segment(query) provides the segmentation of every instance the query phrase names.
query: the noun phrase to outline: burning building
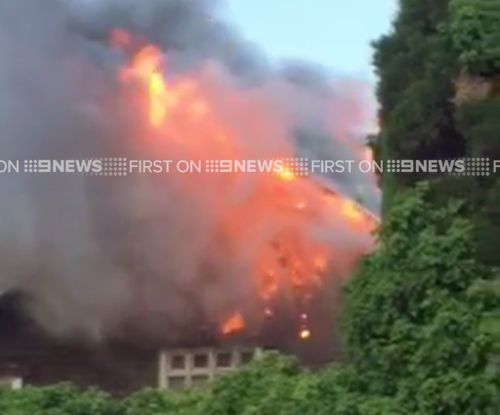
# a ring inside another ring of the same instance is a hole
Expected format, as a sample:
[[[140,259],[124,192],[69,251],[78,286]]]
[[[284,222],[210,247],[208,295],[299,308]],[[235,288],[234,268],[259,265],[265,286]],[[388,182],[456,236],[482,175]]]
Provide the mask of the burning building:
[[[218,19],[209,1],[119,1],[89,2],[53,0],[47,2],[6,0],[0,6],[0,89],[0,118],[3,128],[0,147],[5,158],[33,160],[119,158],[131,160],[191,160],[207,163],[218,160],[268,160],[283,162],[281,170],[255,174],[219,171],[112,176],[20,174],[0,176],[0,186],[7,197],[0,199],[0,292],[17,294],[0,297],[7,305],[1,317],[0,358],[5,373],[17,374],[32,384],[68,380],[123,391],[158,382],[158,350],[241,346],[278,348],[299,354],[312,363],[331,359],[335,352],[335,316],[339,308],[339,288],[351,273],[358,258],[372,249],[378,199],[375,177],[354,172],[325,177],[303,177],[286,164],[289,159],[306,158],[363,160],[370,157],[361,136],[369,121],[361,85],[352,81],[336,81],[316,70],[296,63],[276,70]]]

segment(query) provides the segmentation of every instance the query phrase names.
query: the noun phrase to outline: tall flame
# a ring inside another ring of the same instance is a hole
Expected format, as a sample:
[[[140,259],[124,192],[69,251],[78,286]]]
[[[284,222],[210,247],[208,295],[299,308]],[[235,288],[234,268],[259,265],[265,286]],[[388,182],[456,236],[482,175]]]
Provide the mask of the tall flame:
[[[299,309],[299,330],[298,335],[301,340],[309,340],[312,336],[306,311],[315,292],[321,288],[328,276],[331,263],[331,246],[326,242],[316,241],[306,229],[308,224],[335,229],[340,224],[351,232],[360,235],[368,235],[377,226],[377,220],[356,203],[338,193],[327,191],[311,180],[296,177],[293,172],[285,168],[278,174],[259,178],[256,195],[248,199],[245,203],[221,216],[221,228],[225,238],[230,240],[232,247],[245,244],[245,235],[265,220],[284,223],[257,254],[254,263],[254,284],[261,302],[265,318],[274,318],[274,301],[283,295],[291,295]],[[145,116],[152,131],[160,132],[159,137],[181,137],[183,147],[197,155],[203,155],[203,148],[217,149],[218,153],[231,158],[241,154],[241,150],[230,126],[222,122],[196,77],[177,76],[165,77],[165,62],[161,52],[155,45],[145,45],[135,52],[131,61],[119,74],[119,80],[126,84],[135,84],[139,86],[145,99]],[[231,316],[220,324],[220,332],[224,335],[232,335],[245,329],[246,324],[242,310],[236,310]],[[115,47],[126,48],[131,42],[131,36],[122,31],[115,31],[112,42]],[[201,140],[206,147],[199,146]]]

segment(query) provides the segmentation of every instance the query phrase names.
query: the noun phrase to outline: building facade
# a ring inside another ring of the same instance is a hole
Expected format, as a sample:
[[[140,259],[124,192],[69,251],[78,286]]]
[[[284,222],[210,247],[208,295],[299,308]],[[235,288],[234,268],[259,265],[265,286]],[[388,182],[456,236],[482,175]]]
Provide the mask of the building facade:
[[[213,348],[180,349],[174,350],[163,350],[159,353],[158,362],[158,385],[160,389],[181,390],[191,387],[200,386],[215,379],[216,377],[231,373],[238,369],[242,365],[250,361],[261,352],[259,348],[245,348],[241,347],[223,348]]]

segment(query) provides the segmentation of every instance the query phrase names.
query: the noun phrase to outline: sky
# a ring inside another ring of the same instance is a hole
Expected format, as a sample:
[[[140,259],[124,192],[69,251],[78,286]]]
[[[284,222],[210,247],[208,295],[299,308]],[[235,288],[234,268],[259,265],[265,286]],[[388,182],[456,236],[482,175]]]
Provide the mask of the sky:
[[[355,1],[343,0],[228,0],[225,12],[228,18],[243,34],[247,39],[258,44],[274,60],[298,58],[315,62],[328,67],[339,73],[370,80],[375,79],[371,63],[372,55],[371,41],[388,32],[397,8],[397,0],[359,0]]]

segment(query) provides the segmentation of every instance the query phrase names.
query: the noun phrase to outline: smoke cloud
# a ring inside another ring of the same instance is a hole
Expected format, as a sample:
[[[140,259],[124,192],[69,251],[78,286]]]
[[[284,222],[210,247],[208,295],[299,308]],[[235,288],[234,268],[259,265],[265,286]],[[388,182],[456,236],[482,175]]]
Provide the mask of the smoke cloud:
[[[3,0],[0,4],[0,148],[3,159],[76,159],[100,157],[127,157],[133,159],[213,159],[225,156],[225,151],[204,142],[204,136],[189,138],[200,133],[199,127],[184,126],[180,134],[158,140],[144,138],[137,92],[117,81],[117,73],[127,57],[107,45],[111,31],[118,27],[162,48],[170,77],[195,76],[218,120],[231,132],[232,146],[249,159],[294,154],[327,159],[362,158],[363,138],[371,113],[368,88],[355,80],[335,79],[325,70],[300,62],[284,64],[281,68],[273,68],[259,50],[218,18],[219,2],[199,0],[46,0]],[[294,240],[301,233],[315,244],[331,247],[335,253],[334,271],[343,276],[350,271],[355,258],[372,244],[369,235],[352,234],[339,218],[330,218],[329,227],[267,204],[276,195],[268,183],[250,175],[229,178],[220,176],[142,175],[114,178],[62,175],[0,174],[0,292],[19,291],[29,296],[27,307],[36,320],[51,333],[62,336],[79,335],[96,340],[122,335],[130,330],[175,341],[203,322],[218,322],[236,308],[251,316],[259,305],[255,298],[255,274],[263,251],[279,235],[285,240]],[[330,187],[364,201],[373,211],[378,205],[378,193],[368,176],[352,175],[319,178]]]

